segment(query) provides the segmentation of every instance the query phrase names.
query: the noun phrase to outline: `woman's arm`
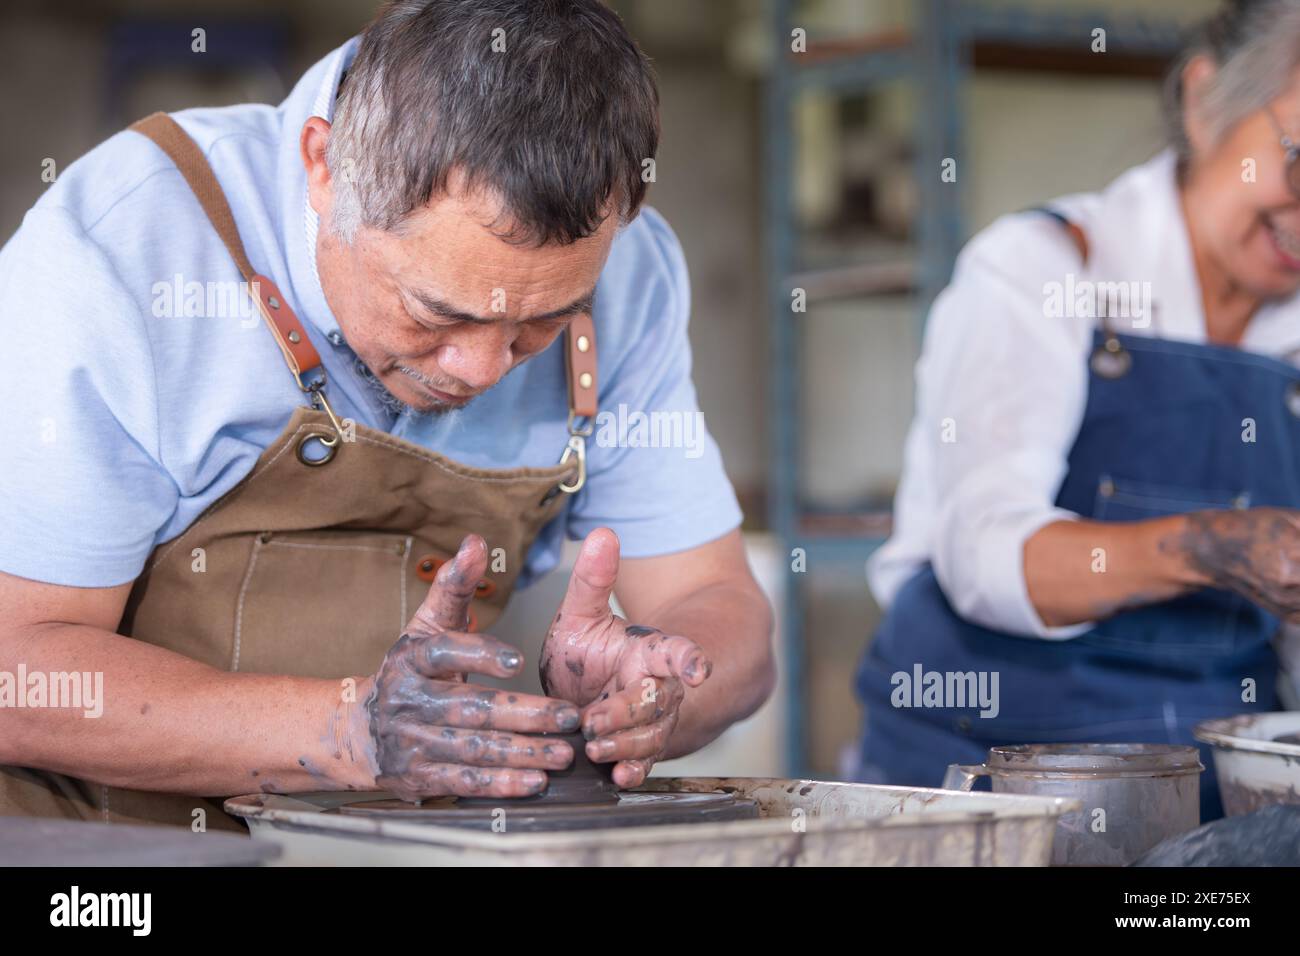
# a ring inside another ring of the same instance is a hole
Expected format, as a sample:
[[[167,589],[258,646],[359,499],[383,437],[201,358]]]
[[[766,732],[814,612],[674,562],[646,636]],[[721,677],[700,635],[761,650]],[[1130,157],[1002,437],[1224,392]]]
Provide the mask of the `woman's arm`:
[[[1024,579],[1032,604],[1046,627],[1061,627],[1105,618],[1126,608],[1167,600],[1200,586],[1200,578],[1179,548],[1162,546],[1162,542],[1179,539],[1187,523],[1186,515],[1135,522],[1058,521],[1043,527],[1024,543]]]
[[[1206,586],[1231,590],[1285,619],[1300,612],[1300,517],[1288,509],[1258,508],[1243,510],[1203,511],[1133,523],[1066,521],[1045,525],[1024,543],[1024,577],[1031,602],[1046,626],[1057,627],[1103,618],[1129,607],[1157,603]]]

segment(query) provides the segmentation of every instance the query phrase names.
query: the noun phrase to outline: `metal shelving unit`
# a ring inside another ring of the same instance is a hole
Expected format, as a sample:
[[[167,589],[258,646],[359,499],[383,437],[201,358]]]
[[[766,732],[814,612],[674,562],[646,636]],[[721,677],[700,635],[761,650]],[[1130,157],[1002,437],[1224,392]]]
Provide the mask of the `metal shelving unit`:
[[[846,516],[839,529],[826,515],[807,522],[799,484],[801,343],[799,326],[808,317],[791,312],[792,288],[805,288],[810,302],[911,292],[917,299],[916,329],[919,337],[931,302],[947,282],[964,234],[957,185],[939,183],[941,160],[953,157],[961,168],[963,142],[961,88],[969,70],[983,68],[1155,77],[1182,42],[1184,25],[1177,22],[1117,16],[1110,12],[1045,10],[1000,3],[917,0],[911,30],[895,29],[860,38],[819,42],[810,36],[806,52],[794,55],[789,48],[796,0],[767,0],[772,60],[764,96],[765,216],[770,331],[768,420],[769,452],[768,522],[789,556],[794,548],[806,549],[810,569],[819,561],[864,561],[888,534],[884,515]],[[807,271],[801,264],[792,186],[794,161],[791,115],[799,95],[810,90],[857,94],[896,82],[913,83],[918,95],[916,175],[922,184],[914,256],[906,260]],[[787,563],[786,605],[782,623],[787,651],[783,664],[788,691],[787,762],[791,775],[807,774],[803,622],[806,610],[801,576]],[[1107,52],[1103,57],[1089,51],[1094,29],[1106,30]]]

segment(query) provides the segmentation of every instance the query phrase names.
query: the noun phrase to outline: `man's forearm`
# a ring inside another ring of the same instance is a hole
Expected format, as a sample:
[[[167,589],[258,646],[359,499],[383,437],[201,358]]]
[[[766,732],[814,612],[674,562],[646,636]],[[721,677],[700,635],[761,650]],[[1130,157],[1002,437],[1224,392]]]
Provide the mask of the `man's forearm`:
[[[755,585],[722,583],[704,587],[643,620],[666,633],[686,636],[701,647],[714,665],[710,677],[698,688],[688,689],[668,750],[669,757],[683,756],[705,746],[732,724],[754,713],[769,697],[775,685],[776,674],[771,644],[772,616],[769,601]]]
[[[102,714],[88,717],[82,707],[0,707],[0,763],[61,772],[113,786],[216,797],[257,791],[280,792],[373,787],[373,768],[358,742],[369,681],[358,679],[355,692],[342,681],[225,672],[142,642],[85,625],[45,624],[0,634],[0,669],[15,673],[21,663],[27,674],[102,673]]]

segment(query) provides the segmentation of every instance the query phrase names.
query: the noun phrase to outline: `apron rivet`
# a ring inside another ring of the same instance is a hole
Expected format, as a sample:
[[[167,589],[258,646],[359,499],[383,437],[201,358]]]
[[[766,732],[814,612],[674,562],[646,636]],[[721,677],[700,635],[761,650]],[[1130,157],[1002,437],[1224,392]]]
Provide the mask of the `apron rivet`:
[[[267,301],[269,306],[273,309],[279,310],[280,306],[280,303],[277,297],[273,295],[269,295]]]
[[[1115,487],[1113,481],[1108,476],[1101,479],[1099,486],[1099,492],[1102,497],[1110,498],[1114,493]]]
[[[301,337],[296,330],[291,330],[288,335],[288,339],[292,344],[297,344],[301,341]]]
[[[590,388],[592,384],[592,377],[590,373],[584,372],[579,377],[579,383],[582,388]]]
[[[577,347],[578,351],[584,353],[588,351],[590,347],[590,342],[587,336],[583,335],[580,335],[577,340]]]
[[[443,560],[433,555],[425,555],[419,561],[417,567],[417,574],[422,580],[429,581],[433,581],[439,568],[443,564]]]

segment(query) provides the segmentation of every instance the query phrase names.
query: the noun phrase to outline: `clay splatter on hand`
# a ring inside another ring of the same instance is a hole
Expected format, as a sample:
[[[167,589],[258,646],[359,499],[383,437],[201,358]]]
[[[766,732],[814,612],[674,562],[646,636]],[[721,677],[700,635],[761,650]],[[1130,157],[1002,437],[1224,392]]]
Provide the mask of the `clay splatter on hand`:
[[[1190,566],[1208,578],[1212,586],[1233,591],[1271,612],[1294,621],[1300,616],[1300,523],[1295,512],[1271,507],[1239,510],[1193,512],[1186,516],[1185,528],[1181,533],[1169,536],[1160,542],[1161,551],[1182,553]]]
[[[572,757],[567,748],[541,747],[527,733],[575,730],[580,721],[578,709],[568,702],[502,691],[464,682],[460,675],[467,672],[505,676],[523,662],[518,652],[485,635],[442,632],[426,636],[404,634],[386,656],[365,705],[374,748],[377,784],[409,802],[436,795],[521,797],[537,793],[546,787],[545,769],[563,769]]]

